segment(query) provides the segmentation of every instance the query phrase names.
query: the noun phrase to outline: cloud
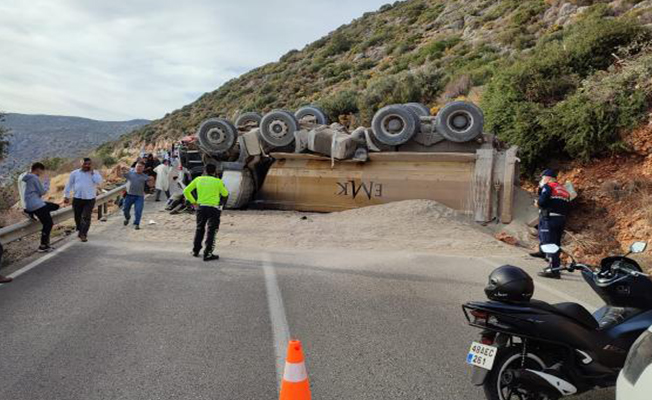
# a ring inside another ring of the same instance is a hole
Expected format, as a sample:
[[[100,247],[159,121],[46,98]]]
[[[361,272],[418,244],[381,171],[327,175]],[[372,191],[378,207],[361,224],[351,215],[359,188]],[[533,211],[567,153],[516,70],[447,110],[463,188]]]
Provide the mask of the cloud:
[[[168,0],[116,0],[111,2],[84,0],[3,0],[0,5],[0,110],[12,112],[71,115],[110,120],[141,118],[156,119],[195,100],[202,93],[212,91],[228,80],[258,66],[275,60],[291,49],[300,48],[368,11],[376,10],[387,1],[369,0],[302,0],[189,0],[184,2]]]

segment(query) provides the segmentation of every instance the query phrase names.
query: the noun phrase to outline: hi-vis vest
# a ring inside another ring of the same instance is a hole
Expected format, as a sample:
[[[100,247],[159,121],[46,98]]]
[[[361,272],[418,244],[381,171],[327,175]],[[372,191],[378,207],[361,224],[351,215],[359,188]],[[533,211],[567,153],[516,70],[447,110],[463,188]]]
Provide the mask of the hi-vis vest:
[[[550,182],[549,181],[548,186],[550,186],[552,190],[551,199],[560,200],[561,200],[569,202],[571,201],[571,196],[567,189],[562,185],[557,182]]]

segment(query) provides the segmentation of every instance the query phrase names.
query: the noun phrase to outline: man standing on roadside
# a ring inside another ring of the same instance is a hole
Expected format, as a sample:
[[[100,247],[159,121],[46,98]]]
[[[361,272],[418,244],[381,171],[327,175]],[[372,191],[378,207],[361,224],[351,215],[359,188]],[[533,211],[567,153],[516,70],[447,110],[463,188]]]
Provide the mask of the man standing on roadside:
[[[170,199],[170,175],[172,171],[169,160],[164,160],[162,164],[158,165],[154,170],[156,174],[156,182],[155,187],[156,191],[155,200],[156,202],[160,201],[160,196],[162,192],[166,194],[166,199]]]
[[[42,196],[46,194],[49,189],[49,178],[46,177],[44,183],[41,182],[40,177],[45,175],[45,167],[42,163],[38,162],[32,165],[31,172],[23,177],[23,182],[25,182],[25,193],[24,195],[26,212],[35,215],[43,225],[41,236],[41,243],[38,249],[39,252],[47,252],[53,250],[50,244],[50,235],[53,225],[53,221],[50,213],[59,209],[59,205],[49,202],[42,201]]]
[[[534,202],[540,211],[539,231],[540,245],[554,244],[560,247],[567,217],[570,208],[571,196],[567,189],[562,185],[557,182],[557,174],[553,169],[548,169],[543,172],[540,183],[539,198]],[[538,274],[540,276],[555,279],[561,279],[561,274],[559,270],[561,265],[560,256],[560,251],[554,254],[547,255],[550,259],[550,266]]]
[[[0,284],[8,283],[13,281],[13,278],[8,277],[1,275],[0,276]],[[0,242],[0,269],[2,266],[2,258],[4,250],[2,245]]]
[[[227,199],[229,193],[221,179],[216,176],[217,168],[212,164],[208,164],[205,168],[206,175],[195,178],[184,190],[183,193],[190,203],[199,205],[196,222],[196,230],[192,255],[197,258],[202,248],[202,242],[206,233],[206,225],[208,225],[208,232],[206,236],[205,247],[203,257],[204,261],[218,260],[219,256],[213,253],[215,245],[216,234],[219,228],[220,223],[221,211]],[[193,190],[197,190],[197,199],[192,195]]]
[[[98,172],[92,169],[92,160],[89,158],[84,158],[81,165],[81,168],[71,172],[68,182],[65,187],[64,196],[64,203],[69,205],[70,201],[71,190],[74,193],[72,202],[72,206],[74,211],[74,217],[79,239],[83,242],[87,242],[87,236],[92,220],[92,213],[95,205],[97,189],[97,185],[101,184],[102,178]]]
[[[127,194],[124,200],[123,210],[125,219],[124,224],[126,227],[129,223],[131,218],[130,213],[132,206],[135,206],[135,215],[134,226],[135,230],[139,230],[144,204],[145,189],[152,178],[144,173],[145,164],[139,161],[136,165],[134,170],[130,170],[122,175],[128,180],[127,188]]]

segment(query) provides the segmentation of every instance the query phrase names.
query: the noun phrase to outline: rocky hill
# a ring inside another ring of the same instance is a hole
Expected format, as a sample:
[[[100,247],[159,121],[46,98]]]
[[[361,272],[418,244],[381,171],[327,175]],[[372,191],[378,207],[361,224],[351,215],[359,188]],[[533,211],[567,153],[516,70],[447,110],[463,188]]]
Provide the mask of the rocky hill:
[[[278,61],[253,70],[124,138],[135,143],[150,142],[179,137],[192,132],[205,118],[218,116],[234,119],[238,113],[246,111],[266,111],[277,108],[294,109],[308,103],[318,103],[334,118],[346,116],[347,121],[366,124],[378,108],[391,103],[418,101],[434,106],[460,96],[467,96],[484,107],[487,119],[487,129],[520,146],[525,166],[531,171],[549,156],[545,153],[556,148],[558,156],[589,158],[594,155],[620,148],[619,132],[639,122],[646,113],[649,100],[649,24],[652,20],[652,0],[626,0],[545,0],[410,0],[382,6],[378,11],[368,13],[300,50],[291,50]]]
[[[10,177],[14,172],[22,169],[31,163],[48,158],[66,158],[80,156],[104,143],[115,140],[124,134],[151,122],[147,120],[137,120],[118,122],[99,121],[75,117],[15,114],[8,113],[1,125],[10,130],[8,155],[0,164],[0,176],[6,179]]]

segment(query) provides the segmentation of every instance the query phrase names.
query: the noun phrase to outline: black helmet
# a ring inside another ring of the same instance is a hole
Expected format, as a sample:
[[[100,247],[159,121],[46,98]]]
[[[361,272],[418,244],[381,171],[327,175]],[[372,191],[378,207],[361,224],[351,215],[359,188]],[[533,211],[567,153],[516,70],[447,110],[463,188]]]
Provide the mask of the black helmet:
[[[529,301],[532,297],[534,290],[534,284],[532,278],[521,268],[509,265],[505,265],[494,270],[489,276],[489,280],[488,284],[485,288],[485,293],[489,299],[497,301],[511,301],[515,302],[522,301]]]

